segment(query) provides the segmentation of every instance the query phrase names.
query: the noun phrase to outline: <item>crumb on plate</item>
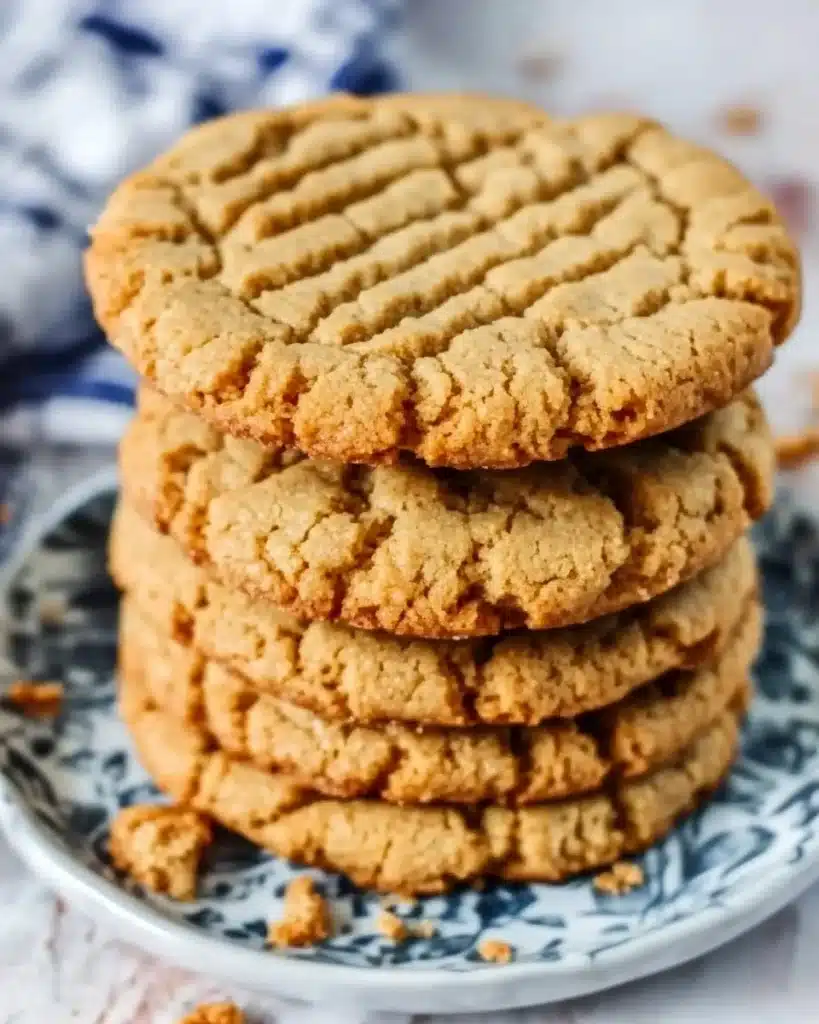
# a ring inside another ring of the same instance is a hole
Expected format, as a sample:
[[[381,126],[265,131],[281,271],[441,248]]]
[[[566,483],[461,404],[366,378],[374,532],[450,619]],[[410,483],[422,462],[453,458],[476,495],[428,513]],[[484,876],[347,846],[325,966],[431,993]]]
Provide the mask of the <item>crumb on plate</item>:
[[[394,942],[400,942],[410,938],[428,939],[437,934],[437,927],[432,921],[422,920],[417,922],[404,920],[389,910],[384,910],[377,919],[376,926],[381,935]]]
[[[384,937],[394,942],[400,942],[406,939],[409,935],[409,930],[405,922],[401,920],[398,916],[389,910],[383,910],[379,915],[376,923],[376,927],[379,933]]]
[[[136,805],[121,810],[112,823],[109,842],[109,852],[116,867],[125,872],[146,888],[159,893],[165,893],[178,900],[190,900],[195,897],[197,876],[202,853],[212,840],[212,830],[209,822],[194,810],[184,807],[152,805]]]
[[[501,940],[494,940],[490,939],[482,942],[478,947],[477,951],[479,955],[484,961],[503,964],[507,964],[512,960],[513,954],[513,950],[512,946]]]
[[[35,682],[23,680],[19,680],[12,683],[8,688],[5,695],[7,701],[23,713],[31,716],[52,717],[58,714],[61,708],[64,695],[64,688],[62,683],[56,682]]]
[[[643,885],[645,880],[644,872],[639,865],[626,861],[621,861],[614,863],[610,869],[595,876],[593,884],[595,889],[599,892],[610,895],[623,895]]]
[[[309,876],[300,876],[288,885],[285,896],[284,915],[279,921],[272,922],[268,931],[268,941],[270,945],[281,947],[300,947],[309,946],[327,939],[333,932],[332,921],[328,902],[316,889],[313,879]]]
[[[201,1004],[179,1021],[179,1024],[245,1024],[245,1015],[235,1004],[228,1002]]]

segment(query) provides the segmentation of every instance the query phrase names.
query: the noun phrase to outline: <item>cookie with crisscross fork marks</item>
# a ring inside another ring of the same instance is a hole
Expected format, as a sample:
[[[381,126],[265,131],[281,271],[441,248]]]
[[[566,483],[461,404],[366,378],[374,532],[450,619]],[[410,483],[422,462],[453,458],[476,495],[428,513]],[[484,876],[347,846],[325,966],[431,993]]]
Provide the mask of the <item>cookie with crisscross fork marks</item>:
[[[646,120],[628,115],[601,115],[560,122],[525,104],[466,97],[392,97],[371,100],[339,98],[284,111],[243,113],[195,129],[165,155],[118,187],[93,231],[86,272],[98,318],[111,339],[159,389],[235,435],[346,462],[392,461],[405,449],[433,466],[502,468],[561,458],[574,446],[596,449],[620,445],[675,427],[727,402],[765,370],[799,313],[799,257],[772,205],[729,164]]]

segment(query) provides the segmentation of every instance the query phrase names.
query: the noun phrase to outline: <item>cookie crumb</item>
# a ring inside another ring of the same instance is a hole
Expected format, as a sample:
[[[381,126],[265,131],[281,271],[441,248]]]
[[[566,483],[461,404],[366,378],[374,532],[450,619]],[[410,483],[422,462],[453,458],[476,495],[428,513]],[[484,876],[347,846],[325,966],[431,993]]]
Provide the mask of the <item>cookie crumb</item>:
[[[380,914],[375,925],[382,936],[394,942],[400,942],[410,938],[429,939],[437,934],[437,926],[431,921],[423,920],[416,922],[403,920],[394,913],[387,909]]]
[[[193,1011],[178,1022],[178,1024],[245,1024],[245,1015],[235,1004],[228,1002],[201,1004],[193,1009]]]
[[[479,955],[484,961],[502,964],[508,963],[512,960],[513,954],[513,947],[507,943],[501,940],[490,939],[484,941],[478,946],[477,951]]]
[[[410,932],[406,924],[395,914],[388,910],[383,910],[379,916],[376,923],[377,930],[383,936],[393,942],[400,942],[409,937]]]
[[[610,870],[598,874],[593,881],[594,888],[599,892],[609,895],[623,895],[628,893],[633,889],[642,886],[645,880],[644,872],[639,865],[626,861],[619,861],[612,865]]]
[[[799,434],[789,435],[781,437],[776,440],[776,452],[779,468],[790,469],[799,468],[819,457],[819,429],[814,428],[806,430]]]
[[[53,717],[57,715],[61,708],[64,696],[64,688],[62,683],[56,682],[35,682],[19,680],[12,683],[5,692],[6,700],[23,713],[35,717]]]
[[[284,947],[306,947],[322,941],[330,937],[333,931],[329,906],[326,900],[316,889],[312,878],[308,876],[300,876],[288,885],[285,896],[284,915],[281,920],[271,923],[268,933],[268,941],[271,946]]]
[[[720,112],[718,120],[721,127],[728,134],[736,136],[752,136],[758,134],[763,124],[763,115],[759,108],[749,104],[733,104],[726,107]]]
[[[191,809],[172,806],[136,805],[121,810],[112,823],[109,842],[109,852],[114,865],[131,876],[144,887],[159,893],[165,893],[178,900],[191,900],[195,897],[197,874],[203,850],[212,840],[212,830],[208,821]]]
[[[0,502],[0,525],[5,525],[9,523],[12,517],[12,508],[10,504],[6,502]]]
[[[533,52],[521,54],[516,63],[516,69],[520,77],[530,82],[542,83],[552,81],[561,71],[563,64],[563,60],[560,55],[554,52]]]

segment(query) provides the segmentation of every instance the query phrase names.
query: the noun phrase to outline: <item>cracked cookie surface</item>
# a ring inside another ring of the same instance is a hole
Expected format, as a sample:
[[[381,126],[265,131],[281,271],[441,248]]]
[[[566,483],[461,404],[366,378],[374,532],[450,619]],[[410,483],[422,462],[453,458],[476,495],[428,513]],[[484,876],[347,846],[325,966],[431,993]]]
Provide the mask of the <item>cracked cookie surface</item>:
[[[720,563],[661,597],[583,626],[475,640],[419,640],[363,631],[333,623],[301,621],[265,602],[254,601],[213,581],[209,572],[191,561],[172,538],[158,533],[125,503],[119,506],[112,526],[109,567],[115,580],[157,628],[243,676],[258,690],[316,712],[325,719],[365,723],[396,720],[432,725],[507,724],[535,725],[548,718],[572,717],[622,699],[631,691],[673,669],[689,669],[714,663],[756,598],[757,575],[750,543],[743,537]]]
[[[462,882],[487,877],[554,882],[606,866],[657,841],[717,786],[729,769],[737,748],[738,720],[734,712],[726,712],[673,763],[638,779],[619,782],[600,794],[518,809],[487,805],[464,810],[453,806],[401,807],[376,800],[341,800],[322,797],[285,776],[267,772],[215,749],[205,732],[155,708],[138,678],[122,679],[121,709],[144,767],[161,790],[275,854],[302,863],[342,872],[360,886],[396,893],[437,893]]]
[[[155,706],[206,731],[226,754],[281,773],[325,795],[343,798],[372,797],[391,803],[410,805],[431,803],[472,804],[484,802],[523,806],[591,792],[616,779],[636,777],[674,759],[727,710],[744,708],[749,691],[749,670],[759,648],[762,621],[758,604],[751,608],[723,654],[713,666],[690,672],[670,673],[617,704],[577,720],[551,721],[535,727],[429,728],[390,722],[374,726],[328,722],[314,713],[261,693],[235,674],[175,642],[146,621],[127,597],[121,618],[120,671],[125,678],[138,677]]]
[[[562,122],[535,108],[474,97],[390,97],[371,100],[338,98],[290,110],[245,112],[201,126],[114,192],[93,231],[85,270],[97,318],[112,341],[156,387],[235,435],[344,462],[384,462],[407,450],[433,466],[507,468],[562,458],[571,447],[609,448],[673,428],[729,401],[765,370],[799,314],[800,276],[798,254],[771,202],[725,161],[641,117],[602,114]]]
[[[773,446],[761,406],[749,392],[728,406],[664,436],[620,449],[505,472],[433,470],[414,461],[393,466],[364,467],[315,462],[221,434],[196,415],[179,410],[158,394],[142,389],[139,410],[120,447],[122,486],[129,500],[161,530],[170,532],[196,561],[209,566],[223,583],[309,619],[326,619],[407,636],[479,636],[519,628],[551,628],[596,618],[657,596],[716,563],[770,502],[774,464]]]

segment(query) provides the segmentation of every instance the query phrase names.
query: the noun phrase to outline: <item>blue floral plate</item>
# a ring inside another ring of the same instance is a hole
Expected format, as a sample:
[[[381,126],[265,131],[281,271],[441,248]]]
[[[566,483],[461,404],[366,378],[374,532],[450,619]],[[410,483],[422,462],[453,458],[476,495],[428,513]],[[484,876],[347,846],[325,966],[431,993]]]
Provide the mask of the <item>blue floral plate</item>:
[[[114,476],[106,472],[69,495],[19,540],[2,576],[2,637],[10,675],[65,681],[68,700],[56,721],[35,720],[0,709],[0,823],[15,848],[50,884],[97,916],[107,915],[128,940],[193,969],[234,982],[295,997],[375,1009],[421,1012],[485,1011],[563,999],[643,976],[700,955],[746,930],[796,896],[819,875],[819,529],[783,500],[757,532],[768,610],[766,645],[757,670],[759,693],[745,731],[741,760],[714,801],[641,859],[647,884],[623,897],[596,894],[588,879],[564,885],[502,885],[427,899],[404,909],[405,916],[436,921],[438,935],[393,946],[377,933],[378,898],[333,875],[316,873],[343,926],[333,940],[308,951],[273,952],[263,949],[266,922],[280,912],[283,889],[299,870],[223,833],[207,862],[199,901],[185,905],[139,891],[112,870],[105,850],[109,822],[118,807],[157,796],[134,756],[114,708],[117,596],[105,572],[105,545],[115,486]],[[481,963],[475,949],[486,938],[504,939],[517,950],[513,964],[500,966]]]

